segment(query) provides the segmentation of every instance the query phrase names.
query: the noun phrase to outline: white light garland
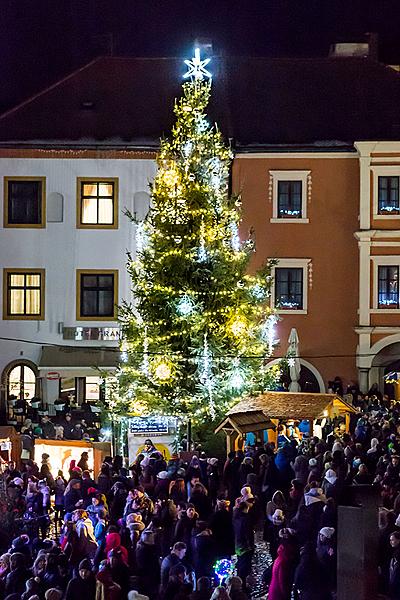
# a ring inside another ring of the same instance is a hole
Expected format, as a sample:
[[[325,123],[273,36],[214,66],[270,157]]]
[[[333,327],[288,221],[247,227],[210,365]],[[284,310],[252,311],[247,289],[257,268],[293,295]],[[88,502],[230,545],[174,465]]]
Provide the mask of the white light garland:
[[[275,327],[277,320],[276,315],[270,315],[262,326],[261,329],[261,336],[268,344],[268,348],[269,354],[272,354],[275,340]]]
[[[231,245],[232,249],[236,252],[240,252],[240,240],[237,223],[233,222],[229,225],[229,226],[231,233]]]
[[[145,326],[144,331],[143,353],[143,358],[142,362],[141,369],[144,375],[148,377],[150,372],[149,365],[148,344],[148,330],[147,326]]]

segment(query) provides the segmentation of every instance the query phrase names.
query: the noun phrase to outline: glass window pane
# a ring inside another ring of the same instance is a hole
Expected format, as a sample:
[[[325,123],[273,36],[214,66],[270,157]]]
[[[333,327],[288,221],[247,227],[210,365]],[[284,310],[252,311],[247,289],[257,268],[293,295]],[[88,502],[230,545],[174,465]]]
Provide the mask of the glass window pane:
[[[99,291],[99,315],[106,316],[112,316],[114,311],[113,302],[113,296],[112,292],[108,291]]]
[[[82,315],[87,316],[97,316],[97,293],[95,290],[91,291],[85,290],[82,296],[82,305],[81,309]]]
[[[85,396],[86,400],[99,400],[100,396],[100,383],[101,381],[99,377],[86,377],[85,387]]]
[[[97,215],[97,198],[82,198],[82,223],[91,224],[96,224],[98,216]]]
[[[9,379],[8,392],[9,395],[14,395],[20,398],[21,388],[21,366],[15,366],[11,371],[9,375]]]
[[[11,274],[10,277],[10,286],[13,287],[24,287],[25,279],[25,275],[23,274]]]
[[[26,314],[31,315],[36,315],[40,314],[40,290],[36,289],[27,289],[26,292]]]
[[[40,224],[41,220],[41,205],[42,181],[8,181],[8,220],[10,224]]]
[[[99,198],[99,209],[98,222],[102,224],[113,224],[113,202],[112,198]]]
[[[10,290],[10,298],[9,315],[24,315],[24,297],[25,293],[24,290]]]
[[[99,287],[103,288],[105,287],[111,289],[113,288],[113,275],[99,275],[98,282],[99,280]]]
[[[99,196],[110,196],[110,198],[113,194],[113,184],[111,183],[99,183]]]
[[[89,287],[97,287],[97,276],[95,275],[83,275],[82,278],[82,286],[86,288]]]
[[[34,372],[30,367],[26,366],[24,366],[24,385],[26,385],[28,383],[35,383],[36,379],[35,373]]]
[[[26,286],[35,287],[40,287],[40,274],[26,274]]]
[[[95,183],[87,183],[83,184],[83,196],[97,196],[97,184]]]

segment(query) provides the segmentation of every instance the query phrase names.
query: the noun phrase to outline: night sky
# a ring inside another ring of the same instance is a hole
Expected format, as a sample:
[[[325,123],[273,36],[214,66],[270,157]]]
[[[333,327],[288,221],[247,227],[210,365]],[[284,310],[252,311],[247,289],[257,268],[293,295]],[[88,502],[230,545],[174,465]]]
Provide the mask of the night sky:
[[[99,55],[106,54],[112,34],[114,56],[187,56],[191,51],[191,41],[197,36],[212,38],[216,51],[232,55],[284,56],[327,56],[331,42],[340,41],[363,41],[365,32],[377,32],[379,36],[379,58],[382,62],[400,64],[400,0],[197,0],[140,0],[0,0],[0,72],[1,82],[0,111],[7,109]]]

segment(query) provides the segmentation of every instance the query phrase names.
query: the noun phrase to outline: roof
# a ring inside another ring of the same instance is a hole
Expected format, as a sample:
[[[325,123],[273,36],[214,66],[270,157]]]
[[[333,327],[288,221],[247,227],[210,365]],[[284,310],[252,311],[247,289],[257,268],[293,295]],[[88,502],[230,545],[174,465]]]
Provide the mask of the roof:
[[[307,419],[314,420],[325,416],[325,410],[330,415],[341,413],[357,412],[354,408],[338,396],[334,394],[275,392],[267,392],[256,397],[251,397],[241,400],[229,410],[226,417],[215,430],[215,434],[224,429],[232,429],[241,434],[262,430],[275,427],[272,419],[285,420],[298,420]]]
[[[334,394],[275,392],[267,392],[254,398],[248,398],[244,399],[239,402],[229,410],[228,416],[236,416],[241,413],[249,414],[260,410],[266,418],[273,419],[316,419],[323,416],[324,410],[333,405],[342,411],[349,412],[355,412],[355,409],[338,396]]]
[[[390,68],[367,58],[227,58],[215,57],[212,62],[213,92],[209,113],[212,121],[216,121],[226,138],[232,138],[239,149],[250,151],[262,147],[300,146],[319,149],[348,149],[354,141],[400,139],[400,75]],[[169,132],[172,124],[174,99],[179,96],[184,66],[181,58],[127,58],[104,57],[97,59],[0,116],[0,143],[9,144],[45,145],[135,147],[157,147],[160,136]]]

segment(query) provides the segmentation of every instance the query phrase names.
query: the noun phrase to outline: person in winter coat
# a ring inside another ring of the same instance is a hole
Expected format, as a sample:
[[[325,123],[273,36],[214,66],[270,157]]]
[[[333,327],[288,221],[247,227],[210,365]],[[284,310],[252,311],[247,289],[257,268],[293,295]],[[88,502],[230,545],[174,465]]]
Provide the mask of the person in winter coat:
[[[296,563],[296,559],[297,553],[295,545],[293,541],[290,537],[282,542],[278,549],[278,555],[273,564],[271,581],[269,587],[268,600],[290,600]]]
[[[105,540],[105,547],[104,551],[107,558],[110,558],[110,555],[113,550],[117,550],[120,552],[122,560],[127,566],[129,562],[128,557],[128,552],[126,548],[121,545],[121,535],[117,532],[116,527],[113,526],[109,528],[109,533],[107,533]]]
[[[390,545],[392,549],[392,557],[390,561],[389,570],[389,578],[388,585],[389,595],[392,600],[400,600],[400,532],[396,531],[391,534],[390,539]]]
[[[71,479],[66,488],[64,494],[64,509],[66,514],[71,513],[82,505],[83,503],[81,491],[81,481],[78,479]]]
[[[309,542],[300,549],[300,560],[295,572],[294,579],[294,587],[300,594],[300,600],[330,600],[331,598],[329,587],[320,568],[319,562],[317,558],[314,545]]]
[[[316,552],[318,561],[320,566],[320,571],[324,579],[328,586],[330,591],[334,591],[336,587],[336,554],[334,541],[335,529],[330,527],[323,527],[319,532]]]
[[[246,456],[243,460],[243,461],[239,468],[239,478],[240,484],[242,487],[246,485],[247,481],[247,476],[250,474],[255,472],[253,463],[253,459],[249,456]]]
[[[185,543],[188,550],[188,554],[191,555],[191,543],[192,533],[197,524],[198,515],[193,504],[188,504],[185,512],[181,513],[181,515],[177,522],[175,530],[175,535],[174,537],[175,541],[180,541]]]
[[[193,488],[191,496],[191,502],[194,506],[201,520],[207,520],[212,512],[212,508],[211,501],[208,495],[208,491],[202,483],[196,483]]]
[[[231,600],[248,600],[248,595],[243,589],[243,583],[240,577],[234,576],[230,576],[226,582],[227,587],[227,591]]]
[[[295,479],[301,482],[305,486],[307,482],[309,474],[309,467],[308,469],[309,463],[308,458],[303,454],[299,454],[291,464],[295,474]]]
[[[96,593],[95,600],[122,600],[122,593],[121,588],[118,584],[113,581],[111,571],[107,562],[108,561],[101,561],[99,571],[96,577]]]
[[[237,564],[237,572],[239,577],[244,581],[246,581],[248,575],[250,574],[252,557],[254,552],[254,535],[253,524],[249,512],[249,505],[245,502],[241,502],[233,512],[233,523],[235,538],[235,550],[238,557]]]
[[[26,568],[25,557],[21,552],[16,552],[10,555],[10,571],[7,576],[5,582],[5,596],[12,594],[22,594],[25,590],[25,583],[31,575],[29,570]]]
[[[155,541],[154,533],[150,531],[144,531],[136,547],[136,569],[142,583],[141,587],[146,595],[152,598],[156,597],[160,582],[160,570],[158,553]]]
[[[205,523],[202,523],[200,527],[200,531],[194,536],[192,541],[193,553],[193,564],[196,576],[196,579],[203,577],[212,577],[214,573],[213,566],[216,559],[215,544],[211,529],[208,528]]]
[[[299,508],[295,516],[290,522],[290,526],[296,530],[299,541],[303,545],[308,541],[316,543],[326,501],[326,498],[320,488],[312,488],[304,493],[304,503],[300,503]]]
[[[90,560],[84,558],[79,564],[78,575],[70,580],[67,587],[65,598],[65,600],[75,600],[79,599],[90,600],[95,600],[96,588],[96,580],[91,568]]]
[[[216,559],[229,558],[234,554],[235,546],[234,529],[233,531],[232,515],[230,511],[230,501],[223,498],[217,500],[216,509],[210,519],[210,528],[212,532],[215,544]]]
[[[81,509],[79,509],[73,512],[72,519],[76,526],[76,531],[79,541],[79,552],[82,557],[94,559],[98,546],[95,538],[93,525],[89,517],[87,512]]]

